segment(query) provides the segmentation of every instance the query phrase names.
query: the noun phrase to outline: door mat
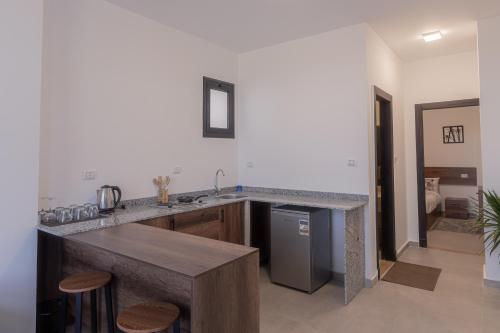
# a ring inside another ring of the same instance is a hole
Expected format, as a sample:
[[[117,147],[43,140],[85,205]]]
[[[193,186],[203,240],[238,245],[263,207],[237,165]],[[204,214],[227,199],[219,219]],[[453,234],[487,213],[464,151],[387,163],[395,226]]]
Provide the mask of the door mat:
[[[430,291],[434,291],[436,285],[441,272],[441,269],[425,266],[418,265],[397,261],[384,276],[381,280]]]

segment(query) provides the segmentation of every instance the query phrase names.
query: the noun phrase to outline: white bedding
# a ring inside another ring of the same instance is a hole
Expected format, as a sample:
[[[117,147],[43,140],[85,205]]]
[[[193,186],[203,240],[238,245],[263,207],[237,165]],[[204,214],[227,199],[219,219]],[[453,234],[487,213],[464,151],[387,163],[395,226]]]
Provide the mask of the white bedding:
[[[440,203],[441,201],[441,195],[438,193],[434,191],[430,191],[426,190],[425,193],[426,209],[426,213],[429,214],[435,210]]]

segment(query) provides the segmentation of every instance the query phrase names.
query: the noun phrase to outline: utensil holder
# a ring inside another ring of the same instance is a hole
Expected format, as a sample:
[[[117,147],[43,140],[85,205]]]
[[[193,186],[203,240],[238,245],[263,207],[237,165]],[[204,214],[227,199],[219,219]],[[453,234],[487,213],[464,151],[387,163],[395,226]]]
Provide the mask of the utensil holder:
[[[160,204],[164,204],[168,203],[169,200],[168,189],[164,188],[160,188],[158,194],[158,201]]]

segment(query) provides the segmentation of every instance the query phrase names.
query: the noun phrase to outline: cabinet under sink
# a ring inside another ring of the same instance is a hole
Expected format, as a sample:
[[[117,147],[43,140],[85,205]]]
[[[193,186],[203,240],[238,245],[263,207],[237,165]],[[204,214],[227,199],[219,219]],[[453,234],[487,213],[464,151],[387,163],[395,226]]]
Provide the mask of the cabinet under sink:
[[[151,219],[138,222],[137,223],[150,226],[213,239],[239,244],[244,244],[244,203],[235,203],[226,205],[201,209],[189,212]]]

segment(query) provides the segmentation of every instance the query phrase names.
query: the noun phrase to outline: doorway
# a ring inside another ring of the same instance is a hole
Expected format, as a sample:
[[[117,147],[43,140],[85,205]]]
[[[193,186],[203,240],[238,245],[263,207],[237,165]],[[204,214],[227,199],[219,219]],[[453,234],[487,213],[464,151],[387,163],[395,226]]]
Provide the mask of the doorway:
[[[393,119],[392,96],[375,86],[374,90],[375,144],[376,178],[376,205],[377,263],[380,279],[396,259],[395,238],[394,168],[393,127]]]
[[[425,144],[426,138],[424,128],[424,117],[432,113],[432,111],[448,110],[453,113],[453,110],[475,107],[479,119],[479,99],[467,99],[442,102],[419,104],[415,105],[417,183],[418,209],[419,241],[420,247],[429,247],[429,231],[439,227],[439,221],[451,213],[458,215],[450,217],[450,221],[445,221],[450,225],[461,220],[467,220],[467,208],[470,195],[463,194],[450,196],[440,190],[440,186],[455,187],[475,187],[474,193],[479,199],[480,204],[482,195],[478,174],[481,168],[471,165],[462,165],[456,162],[452,163],[450,157],[446,158],[444,164],[436,165],[436,161],[430,162],[428,157],[426,162]],[[449,151],[464,144],[468,129],[461,122],[452,121],[448,124],[439,124],[440,141],[435,143],[435,147],[441,145],[447,148],[446,152],[439,152],[441,157],[447,156]],[[456,240],[447,242],[459,244],[464,242]],[[464,227],[465,223],[460,223],[460,227]],[[450,208],[454,211],[446,213]],[[435,201],[435,206],[431,204]]]

